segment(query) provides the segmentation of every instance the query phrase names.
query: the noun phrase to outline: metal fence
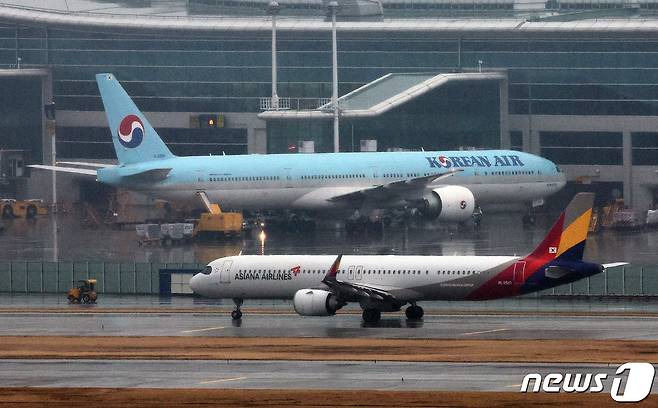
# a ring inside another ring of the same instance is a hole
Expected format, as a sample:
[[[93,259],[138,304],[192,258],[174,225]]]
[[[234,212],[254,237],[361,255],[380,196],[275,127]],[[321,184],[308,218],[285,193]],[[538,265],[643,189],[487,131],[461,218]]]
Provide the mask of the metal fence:
[[[636,266],[631,265],[621,267],[611,268],[600,274],[569,284],[556,287],[552,289],[540,292],[539,295],[567,295],[612,296],[658,296],[658,265],[644,266]]]
[[[79,280],[92,278],[97,280],[97,289],[98,293],[121,294],[160,294],[160,270],[200,270],[206,265],[194,263],[122,263],[100,262],[43,262],[21,261],[2,261],[0,265],[0,292],[23,293],[58,293],[65,292]],[[579,295],[602,296],[658,296],[658,265],[646,266],[630,266],[611,268],[605,272],[586,279],[540,292],[535,295]]]
[[[65,292],[73,286],[78,280],[87,279],[97,279],[96,291],[100,293],[123,294],[160,294],[160,269],[179,270],[202,269],[204,265],[193,263],[125,263],[95,262],[42,262],[20,261],[5,261],[0,263],[0,292],[23,293],[58,293]]]

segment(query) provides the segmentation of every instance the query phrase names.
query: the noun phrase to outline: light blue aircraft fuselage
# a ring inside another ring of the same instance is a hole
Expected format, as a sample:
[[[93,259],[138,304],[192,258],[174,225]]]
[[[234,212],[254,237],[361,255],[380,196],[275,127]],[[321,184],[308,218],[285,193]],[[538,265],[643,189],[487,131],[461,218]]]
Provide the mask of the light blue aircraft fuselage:
[[[479,204],[529,202],[546,197],[564,186],[564,175],[552,162],[534,155],[521,152],[504,150],[474,151],[298,154],[180,157],[156,160],[98,170],[98,180],[105,183],[140,190],[167,200],[193,202],[196,191],[205,191],[211,199],[224,207],[249,209],[282,208],[317,209],[349,208],[354,200],[330,200],[335,197],[367,189],[435,174],[439,175],[451,170],[462,170],[435,182],[428,181],[420,190],[424,190],[454,185],[462,186],[473,192],[475,199]],[[165,178],[158,181],[137,178],[132,180],[130,176],[137,173],[145,173],[159,169],[171,169]],[[393,199],[370,207],[388,208],[398,206],[401,199]]]

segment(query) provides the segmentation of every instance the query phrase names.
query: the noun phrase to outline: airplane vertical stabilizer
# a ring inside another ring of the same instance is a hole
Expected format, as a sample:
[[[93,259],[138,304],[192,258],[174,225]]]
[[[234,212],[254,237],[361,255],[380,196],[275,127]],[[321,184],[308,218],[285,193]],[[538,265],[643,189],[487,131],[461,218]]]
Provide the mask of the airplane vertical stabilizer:
[[[540,245],[533,252],[528,258],[541,258],[545,261],[556,259],[567,261],[582,261],[584,250],[592,214],[594,199],[594,193],[578,193],[572,200],[560,216]]]
[[[112,135],[113,144],[120,164],[130,164],[148,161],[166,159],[175,157],[167,147],[154,129],[113,75],[109,73],[96,74],[96,79],[99,89]]]

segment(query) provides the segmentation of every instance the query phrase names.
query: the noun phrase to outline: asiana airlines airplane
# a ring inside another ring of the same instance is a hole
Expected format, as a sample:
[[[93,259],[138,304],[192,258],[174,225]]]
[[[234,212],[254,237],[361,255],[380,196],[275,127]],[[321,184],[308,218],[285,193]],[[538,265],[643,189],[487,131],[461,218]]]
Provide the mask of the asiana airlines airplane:
[[[92,176],[102,183],[144,193],[152,197],[180,203],[197,203],[197,192],[205,192],[208,198],[224,208],[254,210],[282,209],[301,210],[358,210],[364,214],[371,210],[399,208],[417,208],[426,218],[460,222],[469,220],[476,206],[494,203],[539,203],[565,185],[565,174],[551,161],[528,153],[504,150],[343,153],[200,156],[178,157],[172,154],[161,138],[111,73],[95,75],[105,109],[119,165],[103,165],[86,162],[60,162],[58,166],[34,165],[30,167]]]
[[[204,271],[193,276],[189,284],[195,294],[215,298],[232,298],[237,306],[231,317],[236,320],[242,317],[240,307],[244,299],[292,299],[295,311],[301,316],[332,316],[350,301],[359,303],[363,311],[363,320],[370,324],[380,320],[382,312],[394,312],[409,304],[405,311],[407,319],[413,320],[422,319],[424,312],[417,302],[437,300],[489,300],[526,294],[573,282],[602,272],[609,267],[620,266],[627,263],[601,264],[582,261],[592,212],[594,197],[593,193],[579,193],[573,199],[535,250],[525,257],[511,256],[447,256],[273,255],[269,256],[247,255],[220,258],[208,264]]]

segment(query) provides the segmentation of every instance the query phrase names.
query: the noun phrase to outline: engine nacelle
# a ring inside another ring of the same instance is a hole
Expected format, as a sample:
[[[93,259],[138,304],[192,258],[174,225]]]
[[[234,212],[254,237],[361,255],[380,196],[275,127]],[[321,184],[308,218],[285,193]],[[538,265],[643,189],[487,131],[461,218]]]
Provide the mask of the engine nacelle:
[[[449,185],[433,189],[433,190],[426,192],[423,198],[423,204],[419,209],[426,218],[433,219],[438,217],[441,221],[454,222],[461,222],[469,220],[474,212],[475,204],[475,199],[473,193],[467,188],[460,186]]]
[[[294,309],[299,315],[306,316],[327,316],[334,315],[338,309],[343,306],[338,301],[334,294],[326,290],[310,289],[304,289],[296,291],[293,300]]]

